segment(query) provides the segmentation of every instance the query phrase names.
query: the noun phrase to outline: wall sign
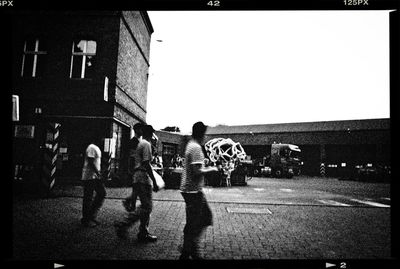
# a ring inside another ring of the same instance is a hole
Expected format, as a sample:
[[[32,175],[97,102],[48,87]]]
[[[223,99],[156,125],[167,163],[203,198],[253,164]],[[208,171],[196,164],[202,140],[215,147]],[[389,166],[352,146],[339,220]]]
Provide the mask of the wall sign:
[[[34,134],[35,126],[33,125],[16,125],[15,128],[14,133],[14,137],[21,138],[34,138]]]

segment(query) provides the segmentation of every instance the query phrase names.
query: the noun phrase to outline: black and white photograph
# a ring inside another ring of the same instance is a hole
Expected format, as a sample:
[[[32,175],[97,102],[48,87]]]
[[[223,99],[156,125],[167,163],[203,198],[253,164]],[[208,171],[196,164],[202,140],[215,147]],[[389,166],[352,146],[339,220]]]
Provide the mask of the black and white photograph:
[[[11,149],[6,180],[11,189],[9,197],[10,211],[9,252],[6,262],[12,266],[25,262],[43,262],[53,268],[106,263],[108,267],[129,267],[164,261],[171,265],[219,264],[248,268],[361,268],[368,263],[383,268],[392,268],[397,260],[395,234],[396,165],[391,165],[398,143],[392,129],[398,124],[399,10],[399,1],[327,1],[314,7],[310,4],[250,6],[239,0],[230,9],[227,1],[193,1],[191,5],[172,0],[171,6],[155,1],[136,3],[87,5],[83,8],[65,2],[58,8],[41,4],[35,7],[15,1],[0,1],[0,11],[8,16],[10,50],[9,55],[11,71],[5,97],[9,105],[8,117]]]

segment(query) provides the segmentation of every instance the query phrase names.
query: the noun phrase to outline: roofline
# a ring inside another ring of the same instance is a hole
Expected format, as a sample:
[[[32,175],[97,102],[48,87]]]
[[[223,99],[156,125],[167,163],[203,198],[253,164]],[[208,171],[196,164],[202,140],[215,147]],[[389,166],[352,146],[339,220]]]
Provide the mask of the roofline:
[[[225,125],[209,126],[209,128],[215,128],[219,126],[234,127],[238,127],[257,126],[261,126],[280,125],[299,124],[309,124],[328,123],[338,122],[337,123],[343,122],[347,122],[372,121],[378,121],[376,120],[385,121],[390,120],[390,118],[375,118],[373,119],[362,119],[344,120],[340,120],[324,121],[320,121],[300,122],[293,122],[279,123],[259,124],[250,124],[244,125],[246,124],[240,125]]]
[[[147,12],[148,11],[140,11],[140,13],[142,16],[145,23],[146,27],[148,30],[150,34],[150,35],[154,32],[154,28],[153,27],[149,16]]]
[[[261,124],[237,125],[222,125],[226,128],[255,127],[263,127],[285,125],[290,125],[297,124],[295,125],[310,124],[315,124],[338,123],[358,122],[379,121],[388,121],[389,128],[372,128],[378,130],[383,130],[390,129],[390,118],[378,118],[374,119],[368,119],[346,120],[323,121],[307,122],[303,122],[283,123]],[[258,131],[256,130],[252,133],[263,134],[281,133],[285,133],[302,132],[300,133],[309,132],[315,132],[338,131],[344,131],[347,129],[343,128],[342,130],[333,129],[329,130],[300,130],[294,131],[290,130],[278,131]],[[222,135],[227,134],[232,135],[249,133],[247,131],[239,132],[226,132],[217,133],[219,132],[212,133],[208,132],[214,128],[218,128],[218,126],[213,127],[209,126],[208,131],[207,129],[206,135]],[[352,131],[367,130],[371,129],[359,128],[350,130]]]

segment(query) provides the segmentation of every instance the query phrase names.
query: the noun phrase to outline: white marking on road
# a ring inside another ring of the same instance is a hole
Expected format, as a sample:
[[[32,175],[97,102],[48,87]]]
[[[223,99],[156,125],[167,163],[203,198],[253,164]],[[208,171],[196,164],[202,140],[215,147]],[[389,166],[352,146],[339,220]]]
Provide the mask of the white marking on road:
[[[318,200],[319,202],[330,205],[337,206],[351,206],[348,204],[342,203],[332,200]]]
[[[382,197],[381,199],[390,201],[391,199],[392,198]]]
[[[213,189],[204,187],[203,190],[205,193],[209,193],[213,191],[211,190]]]
[[[228,190],[228,191],[235,192],[241,192],[241,190],[237,188],[231,188],[229,189]]]
[[[389,205],[373,202],[367,201],[355,199],[349,199],[352,201],[359,203],[361,203],[376,207],[381,207],[388,208],[391,206]]]
[[[226,208],[227,212],[232,213],[236,213],[253,214],[272,214],[272,212],[267,208],[236,208],[228,207]]]
[[[252,188],[256,191],[262,191],[266,189],[263,188]]]
[[[280,189],[281,191],[286,192],[293,192],[293,190],[291,189]]]

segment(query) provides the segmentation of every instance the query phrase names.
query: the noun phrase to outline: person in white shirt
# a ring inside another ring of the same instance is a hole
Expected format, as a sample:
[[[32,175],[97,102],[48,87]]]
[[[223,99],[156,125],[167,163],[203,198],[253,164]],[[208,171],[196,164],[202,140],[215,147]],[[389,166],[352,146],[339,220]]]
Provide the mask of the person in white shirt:
[[[84,189],[82,208],[82,217],[81,222],[83,226],[90,227],[94,227],[100,223],[96,219],[97,214],[103,203],[105,198],[106,194],[105,188],[101,178],[101,152],[98,146],[91,142],[86,149],[84,159],[84,163],[82,171],[83,191]],[[96,192],[94,199],[93,198],[93,193]]]

